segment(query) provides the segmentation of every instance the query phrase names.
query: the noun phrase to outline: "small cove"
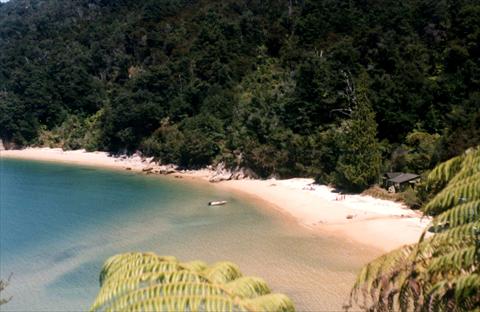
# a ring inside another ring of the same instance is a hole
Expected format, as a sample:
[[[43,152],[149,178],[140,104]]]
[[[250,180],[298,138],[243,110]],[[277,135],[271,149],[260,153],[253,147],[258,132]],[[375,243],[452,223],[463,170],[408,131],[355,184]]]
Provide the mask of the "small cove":
[[[152,251],[162,255],[173,255],[182,260],[200,259],[210,262],[229,260],[238,264],[245,275],[256,275],[264,278],[275,292],[285,293],[293,299],[299,311],[322,311],[341,310],[359,268],[377,252],[362,246],[343,241],[336,237],[319,235],[288,221],[279,213],[260,207],[258,203],[209,185],[127,172],[114,171],[78,166],[6,159],[0,159],[0,275],[5,278],[10,272],[14,274],[7,294],[15,296],[1,311],[83,311],[87,309],[98,291],[98,275],[104,260],[117,253],[131,251]],[[210,207],[205,204],[211,199],[227,199],[230,204],[220,207]]]

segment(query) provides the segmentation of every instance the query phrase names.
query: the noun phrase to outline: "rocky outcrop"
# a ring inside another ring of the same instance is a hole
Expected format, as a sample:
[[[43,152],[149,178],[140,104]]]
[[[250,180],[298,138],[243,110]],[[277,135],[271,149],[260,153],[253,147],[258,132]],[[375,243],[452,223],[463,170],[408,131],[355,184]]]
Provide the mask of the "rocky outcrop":
[[[227,169],[224,163],[220,163],[213,171],[212,175],[209,180],[211,182],[218,182],[230,180],[239,180],[253,178],[259,178],[251,169],[238,167],[233,170]]]
[[[169,164],[171,165],[162,165],[158,166],[158,172],[159,174],[163,174],[167,175],[177,173],[177,166],[173,165]]]
[[[232,180],[252,179],[258,179],[259,177],[254,171],[248,168],[238,168],[233,172],[232,176]]]
[[[210,182],[219,182],[229,180],[231,180],[232,176],[232,172],[228,169],[226,167],[224,163],[221,163],[213,170],[212,175],[209,179]]]
[[[213,183],[231,180],[238,180],[254,178],[259,178],[251,169],[238,167],[234,169],[228,168],[223,162],[215,166],[208,166],[204,169],[189,171],[191,170],[182,170],[178,166],[171,164],[162,164],[152,157],[147,158],[143,156],[138,152],[130,156],[124,155],[118,156],[117,160],[125,164],[125,170],[133,170],[142,172],[146,174],[153,174],[170,175],[180,173],[178,174],[195,175],[200,176]]]

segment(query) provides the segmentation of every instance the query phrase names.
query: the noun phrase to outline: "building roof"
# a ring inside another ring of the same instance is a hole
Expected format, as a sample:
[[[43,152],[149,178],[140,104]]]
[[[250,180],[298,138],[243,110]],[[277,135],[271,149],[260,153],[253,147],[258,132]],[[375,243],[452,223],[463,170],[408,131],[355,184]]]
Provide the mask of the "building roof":
[[[385,175],[387,179],[391,179],[401,175],[402,174],[404,173],[400,172],[388,172],[386,173],[385,174]]]
[[[388,179],[388,181],[395,183],[402,183],[406,182],[419,178],[420,176],[416,174],[408,173],[401,173],[400,175],[396,176],[393,178]]]

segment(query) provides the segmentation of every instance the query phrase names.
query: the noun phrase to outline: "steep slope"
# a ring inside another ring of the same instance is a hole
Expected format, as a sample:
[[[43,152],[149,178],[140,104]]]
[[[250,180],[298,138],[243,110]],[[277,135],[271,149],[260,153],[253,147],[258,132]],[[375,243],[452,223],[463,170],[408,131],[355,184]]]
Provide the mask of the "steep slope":
[[[366,162],[367,166],[421,172],[434,166],[438,161],[458,154],[466,148],[480,143],[480,45],[480,5],[474,0],[418,1],[322,1],[250,0],[207,1],[181,0],[116,1],[94,0],[13,0],[0,7],[0,137],[13,145],[43,145],[106,150],[117,152],[140,150],[147,154],[188,167],[198,167],[221,161],[231,166],[248,166],[261,175],[315,175],[325,182],[335,182],[337,164],[344,154],[342,138],[349,128],[360,97],[374,112],[378,130],[378,151],[384,155],[382,164]],[[377,172],[370,172],[368,181],[374,180]]]

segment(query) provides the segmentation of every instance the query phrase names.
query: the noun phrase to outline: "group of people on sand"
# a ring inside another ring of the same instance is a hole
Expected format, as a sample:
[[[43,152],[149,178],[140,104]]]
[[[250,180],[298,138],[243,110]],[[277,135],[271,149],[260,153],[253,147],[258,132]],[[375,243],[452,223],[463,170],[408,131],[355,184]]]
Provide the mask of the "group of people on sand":
[[[305,190],[314,191],[316,190],[314,185],[313,184],[309,184],[305,186],[301,189]],[[344,200],[346,199],[346,195],[344,194],[340,194],[336,196],[335,201],[339,201]]]

